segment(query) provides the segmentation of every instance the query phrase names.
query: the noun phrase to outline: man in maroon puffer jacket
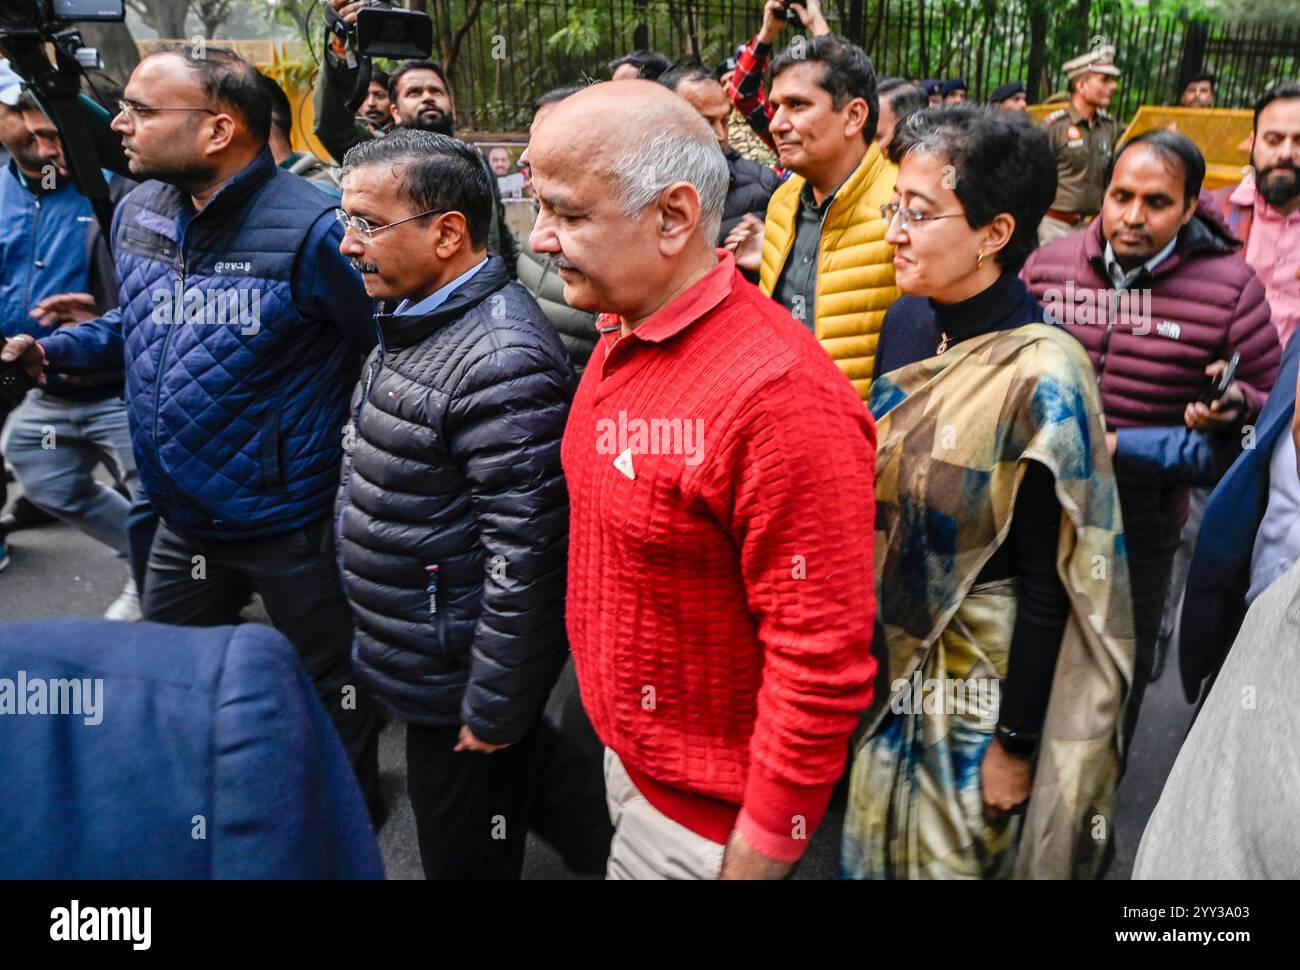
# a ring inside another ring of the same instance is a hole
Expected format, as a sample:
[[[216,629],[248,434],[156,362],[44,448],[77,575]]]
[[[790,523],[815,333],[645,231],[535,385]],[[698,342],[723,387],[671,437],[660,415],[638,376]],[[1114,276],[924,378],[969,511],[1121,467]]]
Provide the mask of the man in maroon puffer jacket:
[[[1021,276],[1055,323],[1063,323],[1089,351],[1098,379],[1109,433],[1128,428],[1185,425],[1232,434],[1257,416],[1276,376],[1281,353],[1262,284],[1250,266],[1234,254],[1240,244],[1208,209],[1198,209],[1197,201],[1206,166],[1197,147],[1184,136],[1164,130],[1149,132],[1128,142],[1116,158],[1099,218],[1086,231],[1048,244],[1032,255]],[[1150,669],[1172,560],[1187,513],[1187,488],[1174,486],[1158,488],[1126,481],[1121,471],[1118,482],[1129,562],[1138,650],[1128,721],[1130,739]],[[1212,409],[1196,403],[1207,386],[1207,368],[1236,352],[1242,355],[1235,382]]]

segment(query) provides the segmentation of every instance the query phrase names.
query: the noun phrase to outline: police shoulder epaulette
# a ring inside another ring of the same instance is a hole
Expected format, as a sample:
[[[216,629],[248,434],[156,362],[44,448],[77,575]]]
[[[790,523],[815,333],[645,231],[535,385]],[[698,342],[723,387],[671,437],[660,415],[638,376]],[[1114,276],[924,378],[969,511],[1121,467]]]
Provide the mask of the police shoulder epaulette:
[[[1058,109],[1045,116],[1043,123],[1050,125],[1064,118],[1068,117],[1068,109]]]

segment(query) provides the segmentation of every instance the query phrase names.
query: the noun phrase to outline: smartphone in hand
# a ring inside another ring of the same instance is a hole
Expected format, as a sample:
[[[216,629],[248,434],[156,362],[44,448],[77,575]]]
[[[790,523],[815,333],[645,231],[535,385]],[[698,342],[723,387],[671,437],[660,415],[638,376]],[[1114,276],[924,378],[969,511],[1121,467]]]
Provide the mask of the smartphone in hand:
[[[1219,378],[1211,380],[1198,398],[1199,402],[1208,406],[1223,396],[1231,385],[1233,381],[1240,362],[1240,353],[1235,351]]]

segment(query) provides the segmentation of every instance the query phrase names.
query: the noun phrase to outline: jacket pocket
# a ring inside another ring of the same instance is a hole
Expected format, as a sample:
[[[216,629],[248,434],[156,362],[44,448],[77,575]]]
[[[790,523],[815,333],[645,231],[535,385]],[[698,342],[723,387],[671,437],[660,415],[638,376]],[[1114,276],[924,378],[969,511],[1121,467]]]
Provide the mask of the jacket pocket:
[[[440,581],[439,566],[435,564],[427,564],[425,568],[426,585],[425,589],[428,601],[429,619],[436,636],[436,649],[444,664],[450,669],[455,666],[448,640],[446,614],[446,600],[442,593]]]

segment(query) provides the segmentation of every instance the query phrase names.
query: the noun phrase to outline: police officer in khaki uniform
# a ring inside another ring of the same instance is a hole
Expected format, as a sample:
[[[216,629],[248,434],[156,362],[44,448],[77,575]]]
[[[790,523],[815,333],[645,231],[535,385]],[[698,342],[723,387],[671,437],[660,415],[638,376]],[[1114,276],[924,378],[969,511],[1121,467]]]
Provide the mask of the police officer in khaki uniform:
[[[1099,212],[1105,191],[1107,169],[1122,129],[1118,120],[1104,110],[1110,103],[1120,72],[1113,62],[1115,48],[1107,46],[1069,60],[1063,67],[1069,82],[1070,99],[1068,105],[1046,116],[1043,121],[1057,158],[1058,188],[1053,204],[1038,228],[1039,243],[1043,244],[1081,230]]]

